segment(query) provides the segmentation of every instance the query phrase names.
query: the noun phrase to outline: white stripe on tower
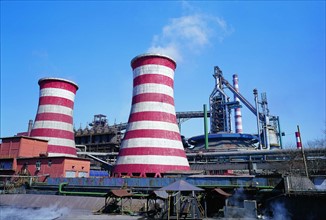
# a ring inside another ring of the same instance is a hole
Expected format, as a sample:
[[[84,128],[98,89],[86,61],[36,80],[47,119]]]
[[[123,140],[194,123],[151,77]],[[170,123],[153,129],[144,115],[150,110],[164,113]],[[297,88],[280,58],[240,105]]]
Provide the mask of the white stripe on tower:
[[[43,113],[56,113],[71,116],[73,113],[73,109],[69,107],[62,106],[56,105],[40,105],[38,109],[38,114]]]
[[[236,133],[243,133],[242,120],[241,108],[235,108],[235,127]],[[237,73],[236,75],[235,73],[233,76],[233,85],[236,91],[239,92],[238,77]],[[240,102],[239,98],[235,95],[234,96],[234,101],[236,101]]]
[[[136,138],[138,139],[125,140],[122,142],[121,147],[122,148],[130,147],[135,148],[139,147],[150,146],[158,148],[172,148],[181,149],[183,146],[181,142],[177,140],[171,140],[160,138]]]
[[[179,132],[179,128],[177,124],[173,123],[157,121],[140,121],[136,122],[129,122],[127,128],[128,131],[134,130],[147,129],[152,129],[165,130],[170,131]]]
[[[48,150],[49,156],[63,156],[76,157],[76,151],[74,139],[73,122],[73,110],[75,95],[78,87],[75,83],[68,80],[56,78],[44,78],[39,80],[40,90],[39,104],[33,128],[30,136],[48,140]]]
[[[154,64],[149,64],[147,65],[138,67],[134,69],[133,73],[135,78],[141,75],[157,73],[159,71],[161,75],[169,77],[172,79],[174,79],[174,70],[169,67],[161,66]]]
[[[133,96],[145,93],[158,93],[167,95],[173,97],[173,88],[169,87],[170,86],[155,84],[148,83],[146,84],[142,84],[134,87],[133,92]]]
[[[175,110],[174,106],[171,105],[166,103],[152,102],[141,102],[132,105],[131,113],[144,112],[149,112],[147,111],[154,112],[163,112],[176,115],[175,114]]]
[[[40,97],[47,96],[51,96],[64,98],[68,99],[72,101],[74,101],[75,95],[74,93],[63,89],[53,88],[45,88],[40,90]]]
[[[141,164],[154,165],[152,166],[158,165],[162,165],[171,164],[181,166],[183,166],[188,163],[187,158],[185,158],[177,156],[164,155],[164,157],[163,157],[160,155],[150,155],[152,156],[144,155],[132,155],[130,156],[120,156],[120,160],[123,160],[125,164],[131,164],[129,165],[136,164]]]
[[[46,128],[49,129],[58,129],[68,131],[72,131],[73,129],[73,125],[69,123],[57,121],[35,121],[34,126],[33,128],[36,129]]]
[[[178,170],[189,170],[189,164],[186,157],[181,140],[179,129],[177,123],[174,102],[174,72],[176,65],[174,61],[168,57],[156,54],[146,54],[135,57],[131,62],[133,70],[133,96],[130,114],[126,131],[113,172],[113,176],[130,175],[134,175],[143,177],[148,176],[160,176],[167,171]]]

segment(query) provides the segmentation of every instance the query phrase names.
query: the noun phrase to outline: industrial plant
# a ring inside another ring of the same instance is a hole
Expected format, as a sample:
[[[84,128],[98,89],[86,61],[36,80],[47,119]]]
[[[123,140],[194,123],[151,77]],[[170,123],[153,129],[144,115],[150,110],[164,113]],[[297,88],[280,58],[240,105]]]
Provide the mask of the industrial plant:
[[[73,123],[73,113],[75,97],[79,88],[75,82],[66,79],[49,77],[38,80],[40,92],[35,119],[28,122],[28,129],[11,137],[2,137],[0,152],[1,205],[25,205],[14,200],[12,195],[18,195],[25,199],[34,198],[29,205],[40,206],[51,203],[50,195],[63,206],[67,206],[67,198],[76,197],[97,214],[117,214],[139,216],[149,219],[226,219],[231,218],[264,219],[279,219],[280,211],[276,207],[281,205],[285,211],[286,219],[324,219],[326,212],[321,206],[326,203],[326,148],[304,148],[301,142],[299,125],[296,134],[297,145],[295,149],[284,148],[282,141],[282,132],[279,116],[271,115],[266,93],[259,94],[258,89],[253,89],[253,97],[249,99],[240,94],[239,75],[225,75],[217,65],[211,70],[215,84],[209,97],[209,105],[203,104],[201,109],[197,111],[175,112],[174,90],[175,85],[174,76],[177,65],[173,58],[160,54],[147,53],[137,56],[130,61],[133,75],[132,97],[129,119],[126,123],[109,124],[107,116],[102,112],[89,115],[94,119],[84,128],[74,128]],[[183,122],[195,118],[202,118],[204,133],[190,138],[180,135],[180,127]],[[244,133],[241,108],[246,108],[254,115],[256,130],[249,133]],[[232,77],[232,84],[226,79]],[[254,100],[253,104],[247,100]],[[100,197],[102,202],[98,203]]]

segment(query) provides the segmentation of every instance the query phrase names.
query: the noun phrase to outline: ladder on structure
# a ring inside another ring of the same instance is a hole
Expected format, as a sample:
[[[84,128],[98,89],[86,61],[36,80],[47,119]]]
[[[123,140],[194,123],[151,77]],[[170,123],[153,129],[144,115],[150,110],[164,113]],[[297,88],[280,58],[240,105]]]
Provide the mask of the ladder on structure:
[[[196,199],[197,206],[199,210],[201,217],[205,217],[205,211],[200,202],[199,200],[198,202],[198,198],[194,198]]]

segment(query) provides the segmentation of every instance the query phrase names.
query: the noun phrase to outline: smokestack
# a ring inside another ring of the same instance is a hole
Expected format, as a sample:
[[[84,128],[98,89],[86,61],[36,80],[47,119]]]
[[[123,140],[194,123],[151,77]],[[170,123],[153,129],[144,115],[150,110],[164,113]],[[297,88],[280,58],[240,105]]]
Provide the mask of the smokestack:
[[[130,62],[133,70],[133,94],[131,110],[125,135],[123,139],[115,167],[113,171],[113,176],[120,176],[124,175],[146,177],[161,177],[161,174],[167,171],[178,170],[190,170],[189,165],[183,147],[179,130],[177,123],[174,102],[174,71],[176,67],[175,61],[166,56],[155,54],[144,54],[136,57]]]
[[[73,127],[73,109],[75,96],[78,86],[74,82],[63,79],[55,78],[41,78],[38,83],[40,87],[40,94],[37,114],[33,128],[31,132],[31,137],[35,137],[49,140],[48,145],[48,150],[49,156],[65,156],[76,157],[76,152]]]
[[[28,131],[28,136],[30,136],[33,125],[33,120],[29,120],[28,126],[28,130],[27,133]]]
[[[235,127],[236,133],[243,133],[242,123],[242,119],[241,108],[235,108]],[[233,85],[236,91],[239,92],[238,77],[237,73],[236,75],[235,73],[233,76]],[[240,102],[240,100],[235,94],[234,96],[234,101],[236,101]]]

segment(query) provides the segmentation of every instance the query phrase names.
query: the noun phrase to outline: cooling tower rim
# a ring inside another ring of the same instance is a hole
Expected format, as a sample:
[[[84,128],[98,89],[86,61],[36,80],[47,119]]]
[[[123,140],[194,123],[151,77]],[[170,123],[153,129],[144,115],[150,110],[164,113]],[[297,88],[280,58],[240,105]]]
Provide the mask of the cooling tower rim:
[[[79,88],[78,84],[70,80],[65,79],[61,78],[53,77],[46,77],[39,79],[38,84],[40,85],[41,82],[46,81],[52,81],[50,80],[55,81],[60,81],[69,83],[75,86],[78,91],[78,87]]]
[[[146,53],[138,55],[131,60],[131,67],[133,63],[134,62],[138,59],[144,57],[159,57],[166,58],[170,60],[176,65],[176,61],[171,57],[170,56],[158,53]]]

